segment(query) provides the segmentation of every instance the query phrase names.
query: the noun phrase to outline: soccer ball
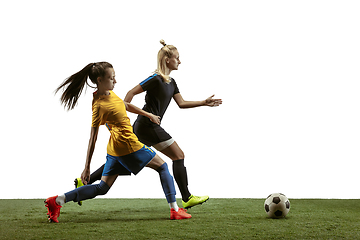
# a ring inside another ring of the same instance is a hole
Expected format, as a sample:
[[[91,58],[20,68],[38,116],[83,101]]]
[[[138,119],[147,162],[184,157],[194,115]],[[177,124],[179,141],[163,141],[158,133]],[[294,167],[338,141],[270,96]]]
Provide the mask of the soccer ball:
[[[280,193],[273,193],[268,196],[264,204],[265,210],[269,217],[274,218],[281,218],[285,217],[288,213],[290,209],[290,203],[288,199],[284,194]]]

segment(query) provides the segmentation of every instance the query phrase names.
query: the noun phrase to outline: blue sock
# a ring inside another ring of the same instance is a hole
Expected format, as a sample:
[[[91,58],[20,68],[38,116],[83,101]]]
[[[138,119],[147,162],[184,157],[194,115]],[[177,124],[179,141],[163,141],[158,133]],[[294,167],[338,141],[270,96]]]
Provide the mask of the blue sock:
[[[165,162],[164,164],[157,169],[156,170],[159,174],[160,175],[160,179],[162,186],[164,192],[168,203],[171,203],[176,202],[176,198],[175,197],[176,193],[175,188],[173,177],[170,174],[167,163]]]
[[[65,193],[66,200],[64,201],[67,202],[72,201],[77,202],[88,199],[91,199],[99,195],[105,195],[108,191],[111,188],[103,181],[102,180],[99,184],[89,185],[85,185],[79,188],[77,188],[69,192]]]

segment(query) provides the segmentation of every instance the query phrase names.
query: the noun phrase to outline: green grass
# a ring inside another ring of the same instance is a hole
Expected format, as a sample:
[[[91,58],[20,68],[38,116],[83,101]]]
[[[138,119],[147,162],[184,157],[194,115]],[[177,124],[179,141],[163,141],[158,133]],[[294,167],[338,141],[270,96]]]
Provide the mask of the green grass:
[[[194,207],[188,211],[192,214],[193,219],[175,221],[169,220],[169,209],[165,199],[96,199],[85,201],[81,208],[75,203],[67,203],[61,210],[58,224],[48,222],[43,200],[39,199],[30,200],[0,200],[0,239],[360,239],[360,200],[334,200],[312,199],[291,199],[291,209],[287,217],[283,219],[268,219],[263,207],[264,199],[211,199],[203,205]]]

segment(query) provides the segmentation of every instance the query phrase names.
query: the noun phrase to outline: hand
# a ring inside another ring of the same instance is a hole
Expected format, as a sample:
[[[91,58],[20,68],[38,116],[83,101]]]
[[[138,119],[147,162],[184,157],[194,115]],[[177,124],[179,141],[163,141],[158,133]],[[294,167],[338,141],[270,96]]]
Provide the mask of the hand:
[[[155,123],[159,125],[160,125],[160,118],[161,120],[160,116],[157,116],[153,114],[149,113],[149,116],[148,116],[151,122]]]
[[[91,169],[85,168],[82,173],[81,175],[81,179],[84,185],[87,185],[90,180],[90,170]]]
[[[220,106],[218,105],[222,104],[222,99],[214,99],[212,98],[216,95],[212,95],[212,96],[206,99],[205,102],[204,106],[211,106],[209,107]]]

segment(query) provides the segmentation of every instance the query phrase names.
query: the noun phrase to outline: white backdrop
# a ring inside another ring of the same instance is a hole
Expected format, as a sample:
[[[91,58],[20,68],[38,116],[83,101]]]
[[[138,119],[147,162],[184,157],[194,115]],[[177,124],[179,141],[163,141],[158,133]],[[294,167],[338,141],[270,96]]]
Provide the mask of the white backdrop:
[[[114,90],[122,99],[130,89],[149,76],[156,67],[156,56],[162,39],[178,48],[182,65],[172,73],[185,100],[202,100],[213,94],[223,99],[223,105],[217,108],[206,107],[182,110],[172,102],[161,124],[173,137],[184,151],[189,180],[189,190],[196,195],[207,195],[211,197],[262,198],[273,192],[282,192],[291,198],[359,198],[360,122],[359,104],[360,6],[359,1],[266,1],[91,1],[63,1],[2,1],[0,52],[2,118],[0,164],[2,184],[0,198],[44,198],[73,189],[72,182],[83,170],[90,131],[92,89],[88,89],[74,110],[67,112],[59,105],[60,94],[54,95],[54,91],[65,78],[78,71],[90,62],[107,61],[114,65],[118,83]],[[136,176],[120,177],[106,197],[119,197],[164,198],[157,172],[145,169]],[[105,162],[106,148],[109,135],[106,127],[101,127],[91,170],[95,170]],[[133,103],[142,108],[145,94],[134,97]],[[128,113],[132,123],[137,116]],[[164,157],[171,169],[171,160]]]

